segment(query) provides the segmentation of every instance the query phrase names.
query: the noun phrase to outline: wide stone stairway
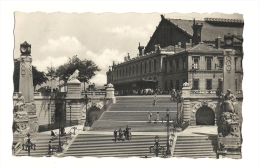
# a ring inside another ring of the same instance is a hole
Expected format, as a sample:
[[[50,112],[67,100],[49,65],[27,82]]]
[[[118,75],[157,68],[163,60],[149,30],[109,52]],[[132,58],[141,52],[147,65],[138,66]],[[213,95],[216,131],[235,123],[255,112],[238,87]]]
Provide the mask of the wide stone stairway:
[[[113,133],[111,131],[111,135],[97,134],[79,134],[65,154],[65,156],[69,156],[84,157],[86,156],[91,157],[146,157],[144,156],[151,157],[155,157],[155,154],[150,154],[149,149],[149,147],[154,145],[154,135],[133,135],[130,140],[118,141],[114,141]],[[159,136],[160,140],[161,143],[162,141],[162,146],[165,146],[166,140],[166,136]]]
[[[167,107],[170,111],[170,116],[171,118],[175,117],[177,113],[176,110],[176,103],[170,101],[170,96],[156,97],[156,105],[153,105],[154,96],[136,96],[134,97],[121,97],[117,98],[116,104],[112,104],[108,111],[104,112],[97,122],[96,120],[89,131],[112,131],[121,127],[126,127],[127,124],[130,128],[131,126],[132,131],[139,132],[166,132],[165,119],[166,113]],[[154,122],[157,112],[159,112],[160,120],[157,124]],[[151,110],[152,114],[152,118],[153,122],[152,123],[148,123],[148,116]],[[164,118],[164,123],[162,123],[161,118]]]
[[[178,136],[177,139],[176,143],[173,157],[179,157],[198,158],[216,158],[217,138],[217,136]]]
[[[49,134],[45,133],[41,133],[34,137],[31,137],[31,142],[35,144],[36,144],[36,150],[31,149],[30,152],[30,156],[39,157],[45,156],[49,148],[48,147],[49,142],[51,139],[50,132]],[[22,150],[15,156],[28,156],[28,151]],[[58,139],[56,139],[52,141],[52,146],[58,146]]]

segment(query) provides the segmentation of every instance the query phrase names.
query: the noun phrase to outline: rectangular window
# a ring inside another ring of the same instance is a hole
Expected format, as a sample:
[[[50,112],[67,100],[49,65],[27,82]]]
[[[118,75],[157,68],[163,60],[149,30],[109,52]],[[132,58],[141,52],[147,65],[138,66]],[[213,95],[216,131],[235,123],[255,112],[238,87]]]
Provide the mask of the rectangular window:
[[[221,92],[222,90],[222,85],[223,83],[221,79],[218,79],[218,88]]]
[[[164,67],[166,73],[167,71],[167,62],[164,62],[164,65],[165,69]]]
[[[237,79],[235,79],[235,86],[236,90],[238,90],[238,86]]]
[[[176,80],[176,88],[174,89],[179,90],[180,89],[179,86],[179,80]]]
[[[128,68],[126,66],[126,71],[125,75],[127,78],[128,72]]]
[[[193,79],[193,90],[199,90],[199,79]]]
[[[187,59],[183,58],[183,69],[186,69],[186,60]]]
[[[134,76],[134,64],[132,67],[132,73]]]
[[[211,58],[208,58],[206,59],[207,63],[207,70],[211,70],[211,65],[212,67],[211,63],[211,61],[212,63]]]
[[[170,68],[170,72],[174,71],[173,70],[173,60],[170,60],[169,63]]]
[[[139,72],[138,71],[139,64],[137,64],[136,67],[136,74],[138,75]]]
[[[124,73],[124,69],[126,68],[123,68],[123,78],[125,74]]]
[[[129,66],[129,76],[131,76],[131,66]]]
[[[198,58],[195,58],[193,59],[194,69],[199,69],[199,59]]]
[[[154,59],[154,71],[156,71],[156,59]]]
[[[206,90],[212,90],[212,79],[206,79]]]
[[[117,79],[118,77],[118,68],[117,70]]]
[[[176,70],[180,69],[179,68],[179,60],[177,59],[175,59],[176,66]]]
[[[167,90],[167,81],[165,81],[165,90]]]
[[[236,57],[234,61],[235,65],[235,72],[237,69],[237,59]]]
[[[141,64],[140,70],[140,74],[142,74],[143,70],[142,71],[142,66],[143,64],[141,62],[140,66]]]
[[[147,65],[145,61],[144,73],[146,73],[147,67]]]
[[[151,60],[149,60],[149,72],[151,72]]]
[[[120,70],[120,79],[121,77],[121,68]]]
[[[170,89],[173,89],[173,80],[170,80]]]
[[[218,64],[219,69],[223,69],[223,58],[220,58],[219,61],[219,66]]]

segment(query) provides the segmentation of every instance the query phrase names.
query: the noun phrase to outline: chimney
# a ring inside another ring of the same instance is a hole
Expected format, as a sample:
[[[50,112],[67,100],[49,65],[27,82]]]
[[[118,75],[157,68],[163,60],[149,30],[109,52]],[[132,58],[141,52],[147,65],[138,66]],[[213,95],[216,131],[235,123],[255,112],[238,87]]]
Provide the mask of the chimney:
[[[195,18],[192,26],[193,32],[193,41],[195,45],[199,44],[201,41],[201,30],[203,26],[203,23],[200,24],[196,23],[195,22]]]
[[[139,43],[139,47],[138,48],[139,52],[139,56],[142,56],[143,54],[144,46],[140,46],[140,41]]]
[[[215,40],[215,48],[218,49],[220,48],[220,43],[221,37],[219,35]]]

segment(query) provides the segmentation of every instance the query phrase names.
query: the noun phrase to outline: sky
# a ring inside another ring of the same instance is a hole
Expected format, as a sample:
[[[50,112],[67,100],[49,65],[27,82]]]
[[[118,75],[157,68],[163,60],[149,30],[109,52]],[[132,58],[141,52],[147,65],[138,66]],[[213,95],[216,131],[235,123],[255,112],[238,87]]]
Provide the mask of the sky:
[[[129,53],[131,57],[137,56],[139,41],[141,45],[146,46],[150,38],[161,20],[161,14],[165,15],[166,18],[193,19],[201,20],[205,17],[225,18],[238,19],[243,19],[243,14],[220,14],[222,13],[208,14],[192,13],[188,14],[176,13],[147,13],[149,14],[131,13],[120,14],[116,13],[104,13],[100,14],[94,13],[67,13],[59,12],[51,13],[37,12],[31,13],[15,12],[14,15],[15,22],[14,37],[15,41],[14,58],[18,58],[20,55],[20,44],[26,41],[32,45],[32,50],[31,55],[33,59],[33,65],[37,67],[38,70],[46,72],[47,67],[57,67],[65,63],[69,57],[76,55],[81,59],[86,59],[94,61],[101,69],[90,81],[98,86],[103,86],[106,82],[106,72],[113,61],[117,62],[123,62],[124,57]]]

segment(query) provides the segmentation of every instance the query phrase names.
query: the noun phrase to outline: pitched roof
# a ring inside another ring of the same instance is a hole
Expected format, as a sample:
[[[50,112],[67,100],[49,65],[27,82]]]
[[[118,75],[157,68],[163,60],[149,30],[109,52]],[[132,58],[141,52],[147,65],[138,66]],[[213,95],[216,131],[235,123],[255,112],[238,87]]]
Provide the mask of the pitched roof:
[[[194,21],[199,24],[202,23],[203,23],[203,25],[201,33],[201,40],[204,41],[211,41],[215,40],[215,38],[219,36],[221,37],[221,41],[224,40],[224,34],[225,36],[228,32],[229,33],[238,37],[242,37],[243,32],[243,28],[237,27],[218,26],[215,26],[205,21],[198,20]],[[193,31],[192,26],[193,24],[193,20],[187,20],[175,19],[171,19],[165,18],[168,20],[172,23],[180,28],[185,31],[192,36],[193,36]]]
[[[223,48],[218,48],[218,49],[214,47],[204,43],[199,43],[199,44],[187,49],[186,50],[186,51],[190,51],[203,52],[222,52],[223,50]]]

